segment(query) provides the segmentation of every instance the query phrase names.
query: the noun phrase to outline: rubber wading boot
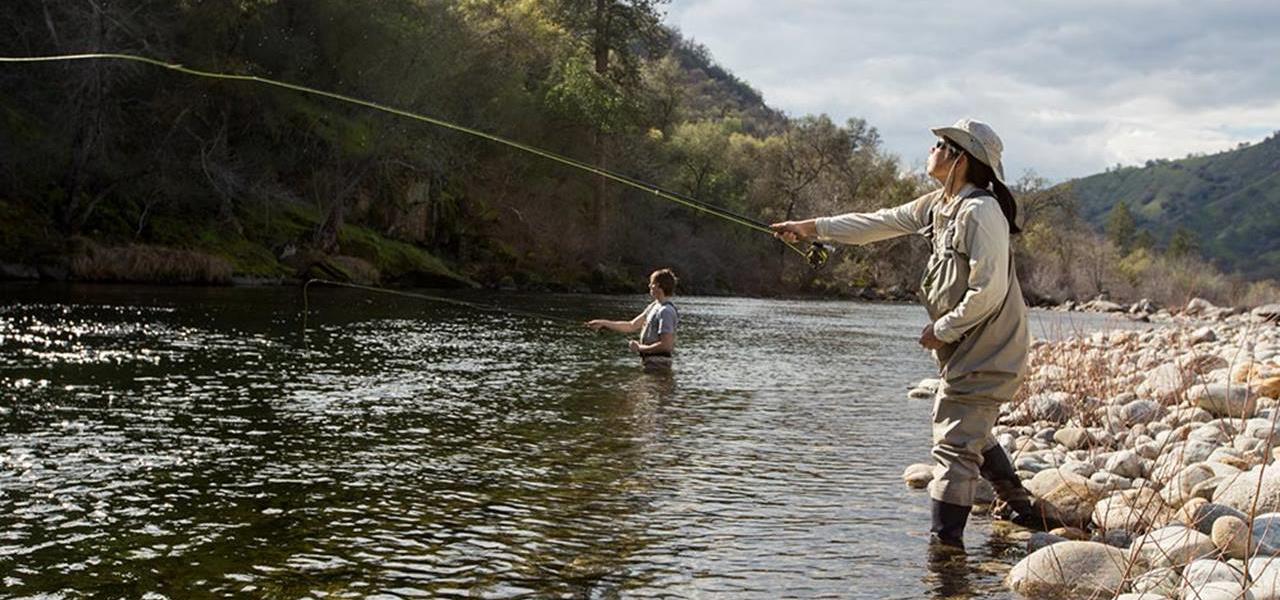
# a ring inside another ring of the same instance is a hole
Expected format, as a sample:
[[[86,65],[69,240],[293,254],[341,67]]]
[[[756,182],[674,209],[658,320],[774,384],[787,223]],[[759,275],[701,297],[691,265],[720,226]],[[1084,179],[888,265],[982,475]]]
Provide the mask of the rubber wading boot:
[[[963,549],[963,532],[972,507],[943,502],[938,500],[932,500],[932,520],[931,533],[933,539],[943,544]]]
[[[992,484],[997,500],[991,511],[993,518],[1008,520],[1025,527],[1044,530],[1053,529],[1061,524],[1045,515],[1030,492],[1023,486],[1014,469],[1007,454],[1001,446],[996,445],[983,453],[983,462],[979,473]]]

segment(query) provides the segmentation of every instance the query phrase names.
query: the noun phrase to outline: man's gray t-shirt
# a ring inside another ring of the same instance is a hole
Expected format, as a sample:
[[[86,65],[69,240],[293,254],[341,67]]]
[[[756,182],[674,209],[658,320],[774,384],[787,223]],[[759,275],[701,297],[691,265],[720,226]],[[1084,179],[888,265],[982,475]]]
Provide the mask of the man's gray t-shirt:
[[[661,303],[655,300],[646,309],[645,322],[641,334],[641,343],[646,345],[658,342],[662,334],[670,333],[674,334],[678,321],[678,313],[673,303],[668,301]]]

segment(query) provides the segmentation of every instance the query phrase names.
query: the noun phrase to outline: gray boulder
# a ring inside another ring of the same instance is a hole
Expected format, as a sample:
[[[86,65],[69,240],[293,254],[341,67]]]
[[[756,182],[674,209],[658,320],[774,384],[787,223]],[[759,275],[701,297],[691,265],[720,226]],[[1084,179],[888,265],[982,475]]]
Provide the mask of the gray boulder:
[[[1070,405],[1070,395],[1064,392],[1052,392],[1033,395],[1025,400],[1024,408],[1033,421],[1045,421],[1057,424],[1062,424],[1071,416],[1072,412]]]
[[[1273,443],[1280,444],[1280,423],[1273,423],[1271,419],[1259,418],[1253,418],[1246,421],[1244,428],[1244,434],[1251,437],[1261,440],[1272,439]]]
[[[1280,560],[1272,557],[1263,557],[1250,560],[1248,564],[1249,575],[1252,582],[1250,591],[1257,600],[1280,600]]]
[[[1125,404],[1121,407],[1119,416],[1122,422],[1127,426],[1131,426],[1137,424],[1146,424],[1159,418],[1163,415],[1163,407],[1158,403],[1151,400],[1143,399],[1139,399]]]
[[[1135,452],[1131,450],[1120,450],[1110,455],[1106,460],[1104,465],[1104,469],[1117,475],[1132,479],[1144,476],[1144,468],[1143,459]]]
[[[1170,598],[1177,595],[1182,580],[1180,570],[1167,567],[1150,570],[1133,578],[1131,588],[1134,593],[1152,595],[1163,598]]]
[[[1154,527],[1159,527],[1168,523],[1172,517],[1172,511],[1168,509],[1156,491],[1150,488],[1141,488],[1122,491],[1105,498],[1097,503],[1091,519],[1096,526],[1104,531],[1121,530],[1137,533],[1143,533]]]
[[[1275,512],[1256,516],[1253,521],[1252,532],[1253,555],[1275,557],[1280,556],[1280,513]]]
[[[1056,543],[1068,541],[1068,538],[1050,533],[1037,531],[1032,533],[1027,543],[1027,553],[1030,554],[1040,549]]]
[[[1274,303],[1257,307],[1251,311],[1251,315],[1256,319],[1266,322],[1280,322],[1280,303]]]
[[[1206,461],[1218,447],[1214,444],[1198,440],[1186,440],[1188,441],[1170,444],[1163,453],[1156,459],[1152,472],[1152,477],[1158,481],[1166,481],[1188,465]]]
[[[1196,330],[1192,333],[1189,341],[1192,345],[1196,345],[1216,341],[1218,338],[1215,331],[1210,327],[1206,326]]]
[[[1064,541],[1044,547],[1029,555],[1015,565],[1006,577],[1005,582],[1010,589],[1028,598],[1058,600],[1062,598],[1087,597],[1112,597],[1123,591],[1126,573],[1130,570],[1128,557],[1125,551],[1104,544],[1088,541]]]
[[[1187,600],[1256,600],[1252,593],[1240,583],[1225,581],[1216,581],[1195,585],[1185,584],[1183,590],[1183,598]]]
[[[1227,563],[1209,559],[1201,559],[1192,562],[1186,566],[1183,572],[1182,597],[1195,598],[1197,593],[1208,583],[1232,583],[1242,588],[1246,582],[1244,573]]]
[[[1085,448],[1089,446],[1092,440],[1091,436],[1086,429],[1079,427],[1065,427],[1056,431],[1053,437],[1054,441],[1070,450],[1075,450]]]
[[[1173,395],[1181,391],[1189,382],[1184,369],[1176,363],[1170,362],[1159,366],[1149,372],[1142,383],[1138,386],[1137,391],[1140,395],[1162,399]]]
[[[1248,519],[1245,513],[1225,505],[1209,502],[1207,502],[1197,508],[1194,517],[1194,528],[1204,534],[1211,536],[1214,523],[1224,517],[1232,517],[1243,520]]]
[[[1067,525],[1080,526],[1089,521],[1097,502],[1104,493],[1103,487],[1092,481],[1077,474],[1056,469],[1049,469],[1040,472],[1025,485],[1029,491],[1039,499],[1039,505],[1048,516]]]
[[[1187,466],[1173,476],[1160,491],[1160,495],[1167,505],[1177,508],[1181,506],[1192,497],[1195,486],[1213,477],[1214,473],[1212,468],[1202,463],[1196,463]]]
[[[914,489],[922,489],[927,487],[934,479],[933,472],[933,465],[920,463],[910,465],[904,470],[903,479],[908,487]]]
[[[1250,512],[1255,510],[1262,513],[1280,511],[1280,468],[1264,468],[1260,465],[1235,477],[1224,477],[1213,492],[1213,502],[1227,506],[1240,511]]]
[[[1252,417],[1256,409],[1256,405],[1247,387],[1243,385],[1233,385],[1222,383],[1214,382],[1194,385],[1187,390],[1187,398],[1193,405],[1204,409],[1217,416],[1223,417],[1244,418]]]
[[[1197,297],[1188,302],[1184,309],[1184,314],[1191,316],[1203,315],[1216,310],[1218,308],[1207,300]]]
[[[1210,536],[1181,525],[1171,525],[1156,530],[1135,539],[1131,546],[1130,550],[1150,565],[1175,567],[1187,564],[1197,559],[1213,554],[1217,550]]]

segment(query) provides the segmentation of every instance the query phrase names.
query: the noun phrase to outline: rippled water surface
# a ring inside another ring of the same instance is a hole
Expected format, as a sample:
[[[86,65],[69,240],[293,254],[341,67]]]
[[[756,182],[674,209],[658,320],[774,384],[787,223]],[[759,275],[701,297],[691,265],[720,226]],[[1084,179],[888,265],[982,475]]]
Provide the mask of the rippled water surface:
[[[0,596],[151,597],[251,596],[424,597],[1008,597],[998,581],[1021,552],[976,516],[967,535],[971,553],[957,561],[932,560],[927,550],[928,501],[899,480],[905,465],[928,460],[930,403],[905,399],[906,387],[932,372],[931,360],[913,343],[925,314],[915,305],[682,297],[677,366],[672,376],[644,375],[626,351],[625,339],[556,323],[350,290],[312,289],[308,335],[302,336],[302,295],[295,289],[217,289],[9,286],[0,293]],[[630,318],[646,303],[642,296],[530,296],[490,294],[463,298],[572,318]],[[1067,328],[1040,318],[1039,331]],[[1099,326],[1077,315],[1075,326]]]

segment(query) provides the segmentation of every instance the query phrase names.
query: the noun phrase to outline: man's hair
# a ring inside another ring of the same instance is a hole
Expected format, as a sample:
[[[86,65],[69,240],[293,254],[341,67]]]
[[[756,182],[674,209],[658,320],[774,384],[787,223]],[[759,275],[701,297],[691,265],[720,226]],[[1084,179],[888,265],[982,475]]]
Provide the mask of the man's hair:
[[[678,279],[670,268],[664,268],[654,271],[651,275],[652,280],[662,289],[665,295],[670,296],[674,295]]]

